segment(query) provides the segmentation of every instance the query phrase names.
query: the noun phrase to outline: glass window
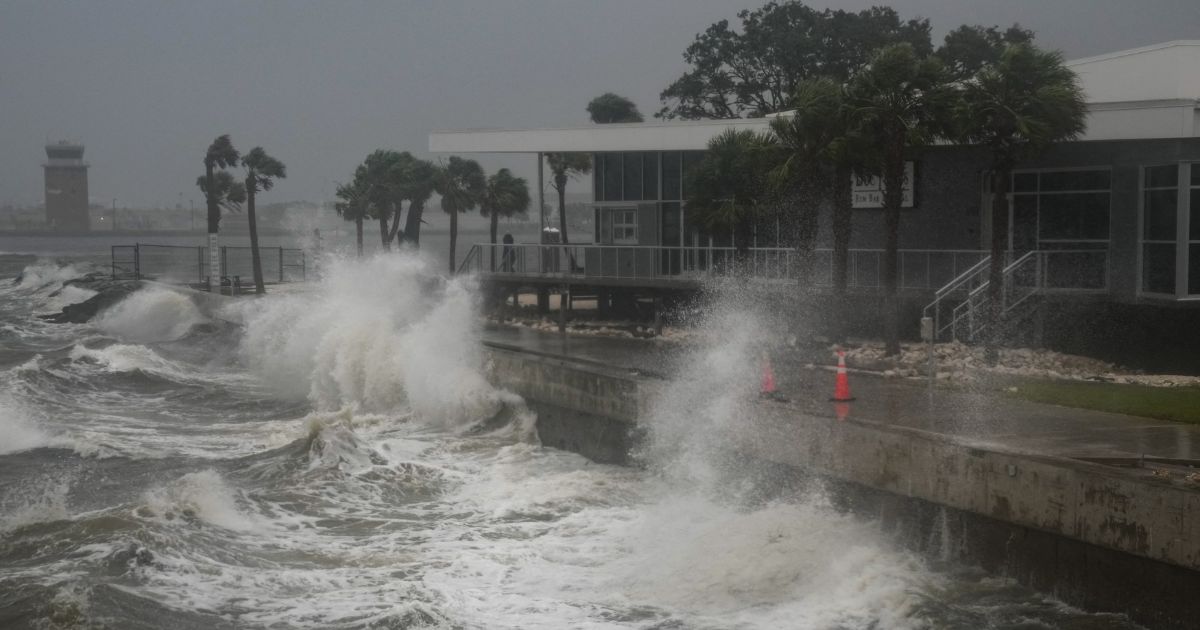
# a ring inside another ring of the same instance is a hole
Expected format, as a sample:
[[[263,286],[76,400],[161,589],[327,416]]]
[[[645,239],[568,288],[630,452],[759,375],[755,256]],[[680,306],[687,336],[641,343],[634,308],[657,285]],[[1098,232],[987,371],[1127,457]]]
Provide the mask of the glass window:
[[[642,162],[641,155],[637,153],[625,153],[623,159],[623,171],[624,175],[623,200],[639,200],[642,192]]]
[[[1178,167],[1172,164],[1145,168],[1145,188],[1173,188],[1177,186],[1178,182]]]
[[[601,154],[594,154],[592,161],[594,165],[593,178],[593,187],[594,185],[593,198],[594,201],[603,201],[606,199],[604,195],[604,161]]]
[[[652,152],[642,153],[643,161],[642,178],[643,186],[642,199],[647,200],[658,200],[658,153]]]
[[[604,155],[604,176],[605,200],[618,200],[622,199],[622,192],[623,174],[621,161],[621,154],[617,153],[608,153]]]
[[[1191,188],[1190,195],[1189,240],[1196,241],[1200,241],[1200,187]]]
[[[1109,190],[1110,186],[1110,172],[1106,170],[1093,170],[1089,171],[1076,171],[1044,172],[1040,174],[1040,192],[1055,191],[1076,191]]]
[[[678,152],[664,152],[661,157],[662,163],[662,176],[663,200],[682,200],[681,187],[681,154]]]
[[[1143,247],[1143,290],[1151,293],[1175,294],[1176,249],[1174,243],[1145,243]]]
[[[1040,238],[1044,240],[1103,240],[1108,238],[1109,200],[1109,193],[1069,193],[1040,196]]]
[[[1190,167],[1191,174],[1190,177],[1190,185],[1194,187],[1200,187],[1200,163],[1193,163]]]
[[[1176,189],[1145,190],[1144,211],[1144,239],[1149,240],[1174,240],[1176,236],[1176,216],[1178,193]]]
[[[612,242],[615,244],[637,244],[637,211],[634,209],[616,209],[612,211]]]
[[[687,186],[687,176],[691,169],[703,159],[704,152],[700,151],[689,151],[683,153],[682,160],[682,178],[683,182],[681,199],[686,199],[688,193]]]

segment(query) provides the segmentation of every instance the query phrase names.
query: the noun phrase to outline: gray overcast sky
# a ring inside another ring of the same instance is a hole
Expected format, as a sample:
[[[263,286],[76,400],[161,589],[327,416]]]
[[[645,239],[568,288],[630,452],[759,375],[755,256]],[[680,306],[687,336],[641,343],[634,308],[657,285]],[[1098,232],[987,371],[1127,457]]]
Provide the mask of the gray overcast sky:
[[[204,148],[215,135],[228,132],[242,150],[259,144],[288,164],[289,176],[264,200],[325,199],[369,151],[383,146],[425,154],[429,130],[449,128],[541,126],[587,122],[584,106],[593,95],[612,90],[632,98],[647,115],[658,109],[658,93],[684,69],[680,54],[699,30],[754,3],[723,0],[445,0],[437,2],[291,2],[141,1],[76,2],[5,0],[0,5],[0,203],[40,203],[45,140],[66,138],[85,142],[91,167],[90,189],[94,200],[142,207],[201,199],[194,185]],[[930,17],[936,39],[960,23],[1021,24],[1037,30],[1039,43],[1078,57],[1173,39],[1200,38],[1200,0],[897,0],[890,3],[905,17]],[[532,159],[494,158],[482,161],[489,169],[504,164],[532,176]],[[857,9],[881,2],[844,0],[809,4]]]

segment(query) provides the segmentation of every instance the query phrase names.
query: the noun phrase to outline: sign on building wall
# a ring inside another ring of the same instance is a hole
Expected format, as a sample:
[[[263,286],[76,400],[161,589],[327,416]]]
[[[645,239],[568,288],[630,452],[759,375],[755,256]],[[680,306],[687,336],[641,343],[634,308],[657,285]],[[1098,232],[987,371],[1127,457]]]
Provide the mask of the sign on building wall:
[[[856,175],[852,175],[852,208],[883,208],[883,183],[881,177],[870,175]],[[905,164],[904,179],[902,190],[902,208],[914,208],[914,175],[915,171],[914,162],[908,160]]]

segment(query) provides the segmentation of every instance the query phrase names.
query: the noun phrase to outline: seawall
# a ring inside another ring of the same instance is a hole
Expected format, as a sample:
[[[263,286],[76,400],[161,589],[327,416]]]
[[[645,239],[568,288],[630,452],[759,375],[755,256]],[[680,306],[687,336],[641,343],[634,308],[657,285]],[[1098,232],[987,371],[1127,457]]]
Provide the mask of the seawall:
[[[942,434],[857,419],[838,420],[804,414],[785,403],[755,400],[751,424],[718,438],[745,457],[825,480],[837,505],[881,522],[906,547],[980,566],[1088,610],[1121,612],[1152,628],[1195,628],[1200,622],[1200,491],[1177,482],[1080,460],[1015,451]],[[538,413],[538,431],[544,445],[578,452],[598,462],[627,463],[641,433],[639,424],[662,381],[639,372],[492,345],[487,348],[488,373],[494,383],[521,394]]]

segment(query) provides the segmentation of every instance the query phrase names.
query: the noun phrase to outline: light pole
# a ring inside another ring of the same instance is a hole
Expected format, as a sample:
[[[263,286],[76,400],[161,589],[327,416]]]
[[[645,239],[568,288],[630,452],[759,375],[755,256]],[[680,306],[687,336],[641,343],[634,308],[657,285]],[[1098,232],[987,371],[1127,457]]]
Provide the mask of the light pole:
[[[115,197],[112,201],[112,208],[111,212],[112,216],[112,231],[117,231],[117,217],[116,200]]]
[[[190,223],[190,231],[195,232],[194,217],[194,200],[189,199]]]

